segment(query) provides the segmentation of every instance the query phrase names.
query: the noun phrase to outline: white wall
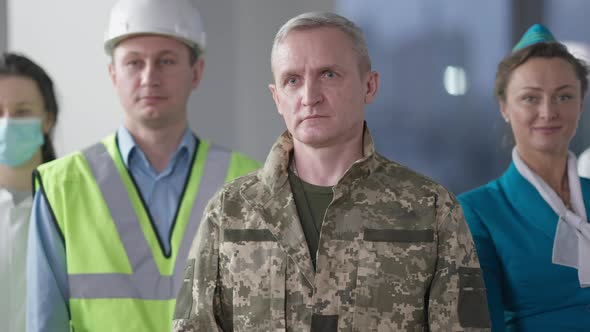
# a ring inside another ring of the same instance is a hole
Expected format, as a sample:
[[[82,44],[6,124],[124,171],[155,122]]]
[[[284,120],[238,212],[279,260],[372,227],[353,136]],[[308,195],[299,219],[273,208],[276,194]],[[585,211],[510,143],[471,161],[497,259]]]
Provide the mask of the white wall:
[[[335,0],[195,0],[203,18],[207,36],[205,75],[201,85],[191,98],[189,105],[191,126],[201,136],[231,148],[238,149],[260,160],[264,159],[273,141],[284,129],[284,125],[277,113],[267,87],[272,78],[269,61],[272,40],[280,25],[289,18],[305,11],[333,9]],[[86,1],[63,0],[59,1],[8,0],[8,45],[11,50],[24,52],[42,65],[52,76],[57,86],[61,110],[59,121],[55,134],[55,143],[59,156],[91,144],[114,130],[121,123],[122,111],[107,74],[108,58],[102,50],[103,32],[107,22],[109,10],[116,0]]]

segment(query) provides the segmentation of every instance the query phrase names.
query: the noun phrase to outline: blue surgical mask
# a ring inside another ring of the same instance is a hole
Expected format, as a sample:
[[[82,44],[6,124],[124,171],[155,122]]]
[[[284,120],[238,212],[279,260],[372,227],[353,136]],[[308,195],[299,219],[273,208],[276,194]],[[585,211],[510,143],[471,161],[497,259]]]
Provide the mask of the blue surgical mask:
[[[12,167],[21,166],[31,159],[44,142],[44,138],[42,130],[42,122],[41,118],[32,117],[30,118],[19,118],[17,119],[5,117],[0,118],[0,163]]]

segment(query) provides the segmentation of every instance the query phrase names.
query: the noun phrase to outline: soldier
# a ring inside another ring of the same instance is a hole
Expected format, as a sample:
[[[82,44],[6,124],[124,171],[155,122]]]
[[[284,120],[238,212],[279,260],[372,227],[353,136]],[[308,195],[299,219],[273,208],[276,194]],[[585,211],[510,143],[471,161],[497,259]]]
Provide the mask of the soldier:
[[[175,331],[392,331],[477,331],[490,329],[485,290],[473,242],[458,204],[452,194],[431,180],[378,154],[364,119],[365,106],[375,99],[379,83],[378,72],[372,71],[363,32],[347,19],[332,13],[306,13],[291,19],[276,34],[270,60],[275,82],[269,86],[279,113],[283,116],[288,130],[280,136],[272,148],[263,169],[239,179],[226,186],[210,201],[189,255],[185,286],[178,299],[182,315],[175,319]]]

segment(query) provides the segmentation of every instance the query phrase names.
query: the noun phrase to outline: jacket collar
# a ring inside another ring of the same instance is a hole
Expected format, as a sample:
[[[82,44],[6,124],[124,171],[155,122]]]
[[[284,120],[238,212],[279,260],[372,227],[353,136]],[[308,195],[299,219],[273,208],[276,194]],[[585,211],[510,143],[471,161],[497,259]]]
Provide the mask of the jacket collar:
[[[250,182],[245,183],[240,190],[241,195],[264,220],[266,225],[276,239],[279,245],[292,259],[298,266],[302,273],[313,287],[315,273],[313,269],[312,261],[288,180],[288,169],[290,161],[290,156],[293,149],[293,137],[287,130],[274,143],[263,167],[258,173],[258,180],[261,185],[254,185]],[[378,167],[373,140],[365,123],[363,135],[363,158],[352,165],[347,171],[339,182],[336,187],[350,188],[358,181],[366,177]]]
[[[281,190],[287,182],[288,178],[288,169],[294,144],[292,135],[286,130],[275,142],[271,149],[263,167],[258,174],[259,179],[262,183],[270,196],[269,199]],[[376,153],[373,140],[365,121],[363,133],[363,158],[352,165],[343,176],[337,185],[347,185],[357,179],[367,177],[377,166]]]

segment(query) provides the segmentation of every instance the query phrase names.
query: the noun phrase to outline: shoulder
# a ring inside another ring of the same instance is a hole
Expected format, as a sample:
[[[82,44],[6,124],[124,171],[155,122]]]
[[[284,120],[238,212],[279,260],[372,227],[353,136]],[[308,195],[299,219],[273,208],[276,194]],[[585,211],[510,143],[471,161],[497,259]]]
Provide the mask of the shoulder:
[[[85,178],[91,173],[89,169],[87,161],[83,154],[83,150],[80,150],[39,166],[36,171],[37,176],[40,176],[43,180],[43,182],[52,181],[52,182],[59,181],[63,182],[68,181],[74,181],[81,178]],[[89,146],[90,147],[100,144],[110,145],[112,140],[112,135],[101,141]]]
[[[70,172],[75,172],[81,166],[86,164],[85,159],[80,151],[77,151],[60,158],[44,164],[40,165],[37,170],[43,177],[50,176],[56,176],[60,174],[69,174],[74,175]]]
[[[439,227],[443,224],[456,225],[463,218],[460,212],[459,204],[455,196],[441,184],[430,178],[398,163],[381,156],[377,156],[379,166],[373,172],[364,186],[357,192],[362,194],[363,190],[368,192],[365,196],[371,196],[374,203],[369,198],[368,203],[387,206],[384,211],[393,211],[397,214],[406,216],[415,222],[421,223],[426,227]]]
[[[396,162],[377,154],[376,157],[379,164],[373,175],[376,180],[380,182],[385,186],[390,189],[404,194],[404,196],[411,197],[415,199],[422,199],[425,197],[431,197],[437,200],[441,199],[455,203],[456,199],[453,194],[442,185],[429,177],[422,174]]]
[[[458,196],[458,200],[463,208],[477,208],[483,205],[489,205],[498,200],[498,198],[502,196],[502,191],[498,179],[496,179],[484,185],[463,193]]]
[[[490,227],[499,227],[503,224],[499,221],[505,219],[507,208],[509,204],[506,199],[498,180],[496,179],[484,185],[464,193],[458,196],[458,200],[461,206],[465,218],[473,234],[479,234]]]
[[[241,206],[243,201],[245,204],[245,200],[240,193],[246,189],[252,188],[255,190],[262,190],[262,184],[258,176],[259,170],[251,172],[245,175],[237,177],[222,186],[210,200],[207,210],[209,212],[219,210],[223,210],[225,205]]]

